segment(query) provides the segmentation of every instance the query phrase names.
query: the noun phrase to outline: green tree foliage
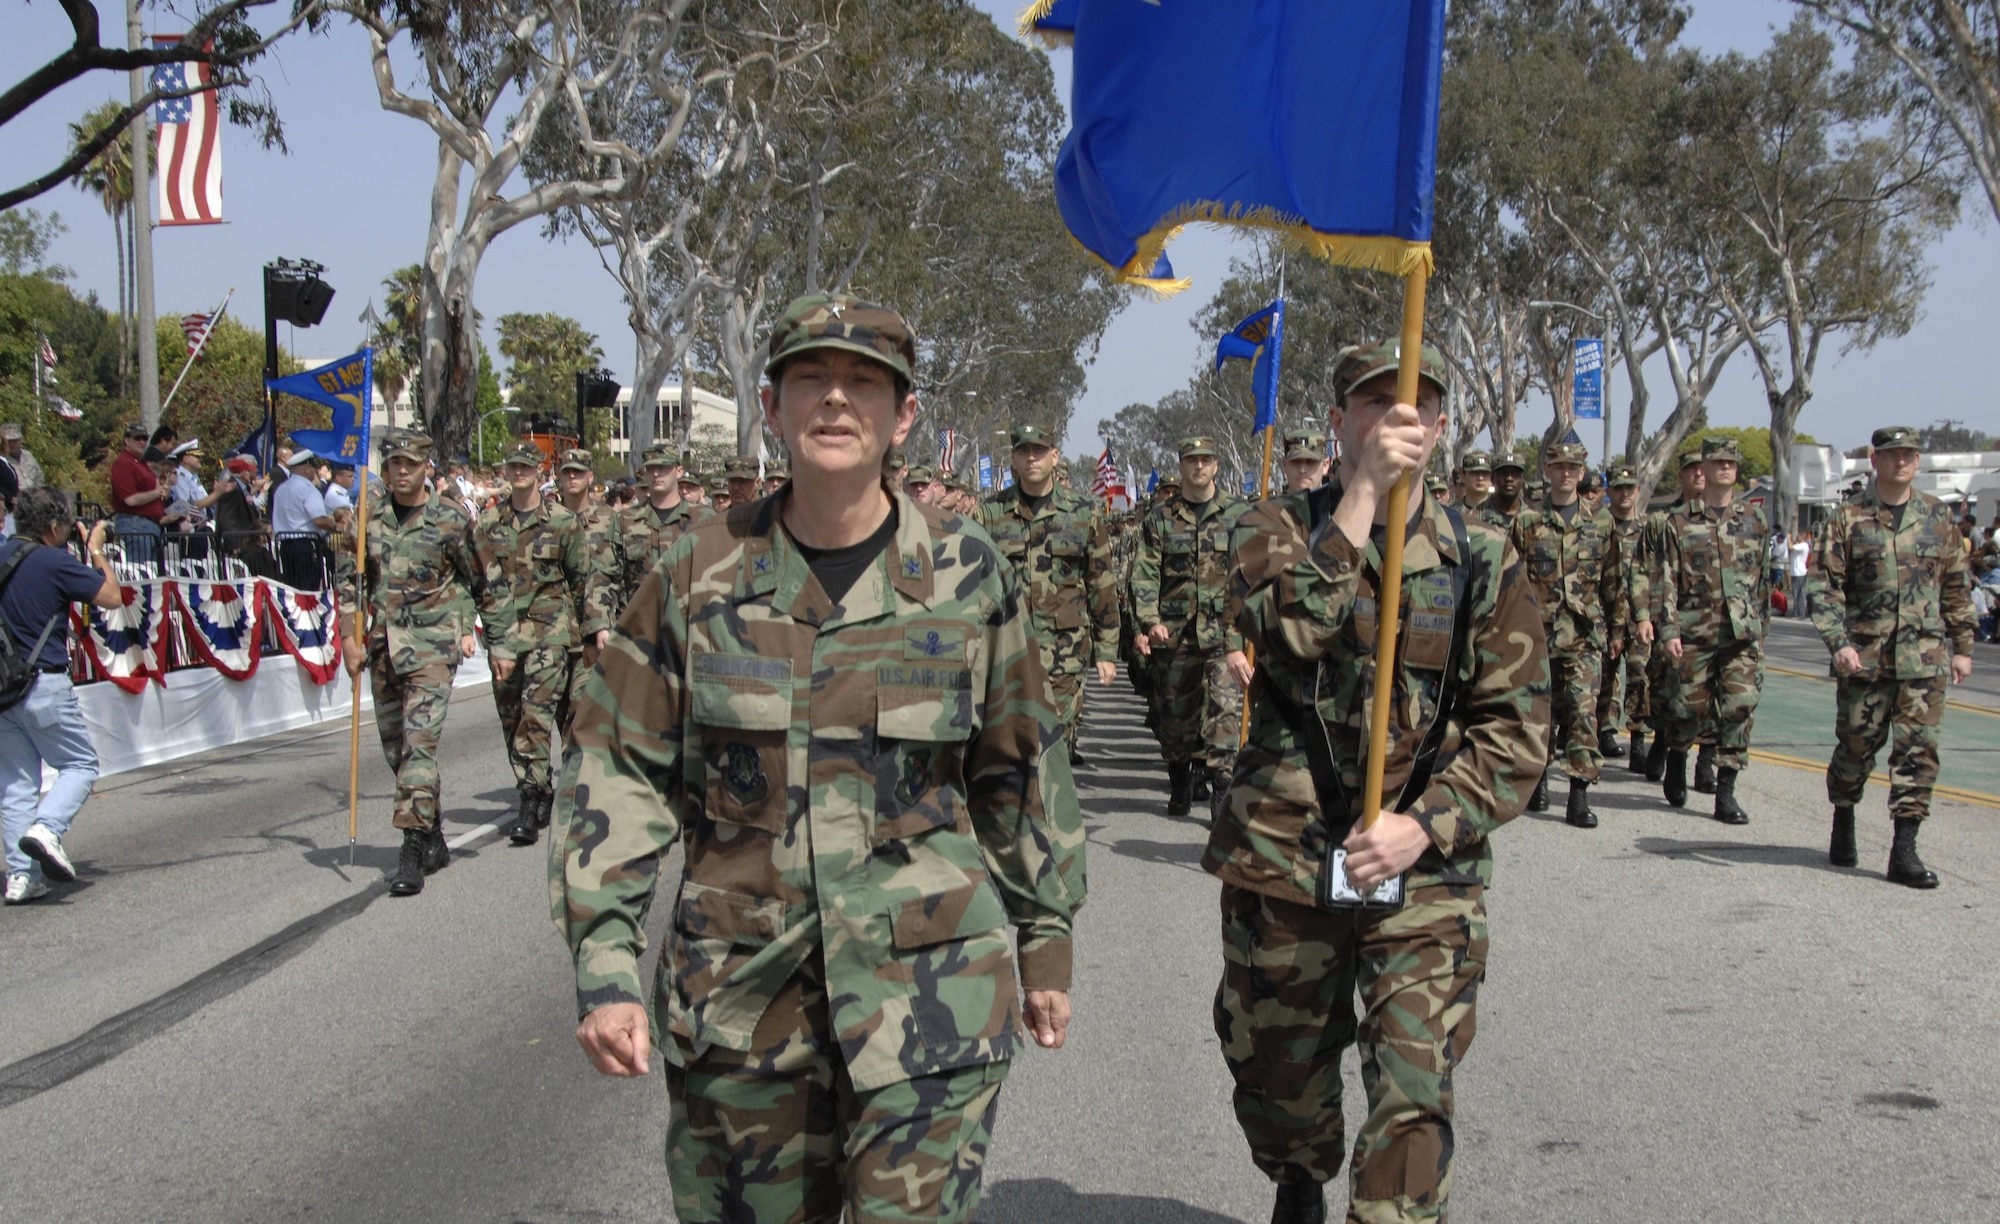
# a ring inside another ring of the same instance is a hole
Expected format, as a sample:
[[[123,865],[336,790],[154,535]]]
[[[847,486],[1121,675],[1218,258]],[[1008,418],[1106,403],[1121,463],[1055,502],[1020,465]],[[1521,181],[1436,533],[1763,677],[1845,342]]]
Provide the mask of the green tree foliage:
[[[53,280],[66,280],[70,274],[69,268],[46,263],[47,253],[55,240],[68,228],[57,213],[43,214],[31,207],[0,212],[0,272],[8,276],[38,276]]]
[[[575,375],[598,369],[605,357],[595,335],[585,330],[577,320],[552,313],[511,313],[499,317],[499,352],[511,362],[504,381],[510,405],[526,417],[556,418],[582,426],[577,420]]]
[[[1928,453],[1978,452],[2000,450],[2000,435],[1991,434],[1954,419],[1942,419],[1920,429],[1919,434],[1923,450]]]
[[[1774,476],[1776,471],[1771,430],[1767,427],[1710,427],[1689,433],[1675,451],[1677,467],[1679,456],[1699,452],[1703,443],[1709,439],[1726,439],[1734,442],[1742,458],[1739,470],[1739,480],[1743,482]],[[1816,443],[1812,435],[1799,433],[1793,439],[1796,444],[1812,445]]]

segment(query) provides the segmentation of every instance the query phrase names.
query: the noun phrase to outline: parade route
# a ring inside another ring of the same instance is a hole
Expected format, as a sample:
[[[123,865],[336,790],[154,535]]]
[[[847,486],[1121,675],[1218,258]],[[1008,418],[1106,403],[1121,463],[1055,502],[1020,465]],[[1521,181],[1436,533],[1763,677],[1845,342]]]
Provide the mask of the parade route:
[[[458,691],[444,738],[444,788],[455,862],[410,901],[383,895],[395,845],[383,811],[388,779],[370,735],[364,739],[362,843],[355,868],[346,866],[346,729],[319,728],[121,778],[87,806],[70,841],[85,883],[0,916],[10,995],[0,1014],[0,1103],[9,1219],[546,1221],[672,1219],[660,1151],[666,1115],[662,1084],[601,1081],[576,1052],[568,964],[548,917],[544,848],[513,849],[491,833],[512,791],[487,690]],[[1704,818],[1703,795],[1678,812],[1616,762],[1594,797],[1602,828],[1574,831],[1555,813],[1524,815],[1496,835],[1491,960],[1476,1040],[1456,1082],[1460,1122],[1453,1219],[1473,1222],[1983,1219],[2000,1212],[1988,1138],[2000,1121],[2000,1069],[1986,1053],[2000,998],[1986,951],[2000,914],[1994,811],[1941,798],[1923,846],[1944,887],[1923,895],[1880,881],[1890,827],[1874,787],[1861,817],[1862,868],[1827,866],[1822,779],[1758,761],[1740,782],[1751,825],[1728,829]],[[1136,700],[1124,684],[1090,692],[1080,784],[1090,843],[1090,901],[1081,915],[1075,1023],[1067,1050],[1024,1054],[1005,1089],[980,1220],[998,1224],[1263,1224],[1270,1194],[1238,1135],[1208,1013],[1220,968],[1215,880],[1199,870],[1204,825],[1163,816],[1164,775]],[[1758,726],[1811,725],[1792,688],[1772,688]],[[1976,740],[1975,716],[1952,713],[1945,725]],[[1352,1120],[1361,1102],[1351,1054],[1346,1102]]]

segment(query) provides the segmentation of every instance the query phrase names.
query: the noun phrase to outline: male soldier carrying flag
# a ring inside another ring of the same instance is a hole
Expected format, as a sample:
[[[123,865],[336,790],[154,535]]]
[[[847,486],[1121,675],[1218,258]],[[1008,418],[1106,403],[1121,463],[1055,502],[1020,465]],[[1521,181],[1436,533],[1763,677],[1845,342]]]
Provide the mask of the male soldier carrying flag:
[[[1202,864],[1222,880],[1223,971],[1213,1018],[1235,1086],[1233,1105],[1258,1167],[1278,1185],[1272,1224],[1318,1224],[1326,1219],[1322,1185],[1336,1176],[1345,1155],[1339,1066],[1345,1046],[1358,1043],[1368,1112],[1354,1144],[1349,1219],[1374,1222],[1446,1219],[1454,1148],[1452,1078],[1473,1037],[1488,945],[1484,893],[1494,870],[1487,835],[1518,814],[1546,759],[1550,680],[1540,615],[1519,558],[1505,536],[1413,491],[1398,615],[1401,621],[1384,774],[1386,809],[1366,831],[1355,831],[1363,798],[1383,544],[1389,492],[1399,476],[1423,470],[1444,429],[1445,364],[1435,348],[1423,347],[1418,404],[1397,404],[1398,343],[1347,351],[1336,371],[1332,419],[1343,460],[1330,487],[1262,501],[1245,516],[1231,590],[1243,603],[1238,625],[1257,650],[1250,732]],[[1345,847],[1348,874],[1361,891],[1408,871],[1401,909],[1324,908],[1320,878],[1333,848]]]
[[[760,1221],[968,1221],[976,1209],[990,1128],[1009,1061],[1028,1040],[1060,1048],[1069,1020],[1072,915],[1083,901],[1084,831],[1023,593],[988,536],[969,520],[889,491],[882,459],[914,422],[915,336],[896,312],[843,295],[811,295],[790,305],[770,339],[765,424],[787,444],[794,472],[786,488],[696,526],[647,574],[587,686],[575,722],[579,759],[564,772],[562,853],[551,859],[557,918],[575,954],[582,1047],[600,1073],[644,1077],[656,1031],[669,1065],[667,1158],[677,1218],[685,1224]],[[660,866],[677,841],[685,855],[648,1023],[637,961]]]
[[[390,893],[403,897],[422,892],[425,876],[448,865],[450,855],[442,830],[437,752],[457,664],[477,651],[472,622],[475,596],[485,625],[495,686],[508,682],[515,668],[513,605],[497,572],[488,573],[477,554],[472,522],[459,499],[429,491],[431,438],[412,430],[391,429],[383,437],[383,480],[390,497],[368,525],[366,569],[357,573],[353,538],[334,550],[336,593],[344,615],[343,657],[350,677],[357,679],[364,662],[369,671],[377,727],[388,762],[398,777],[393,822],[405,835]]]

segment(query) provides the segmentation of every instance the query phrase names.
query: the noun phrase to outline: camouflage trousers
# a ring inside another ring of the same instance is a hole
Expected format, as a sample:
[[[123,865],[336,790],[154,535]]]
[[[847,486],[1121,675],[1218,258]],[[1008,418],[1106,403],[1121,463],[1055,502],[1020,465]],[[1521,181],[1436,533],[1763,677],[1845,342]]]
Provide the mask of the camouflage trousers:
[[[519,653],[509,678],[492,682],[493,695],[517,786],[531,786],[541,790],[551,790],[551,741],[558,724],[558,708],[566,703],[572,687],[567,649],[560,645],[540,645]]]
[[[1051,672],[1048,677],[1055,705],[1056,716],[1063,726],[1066,743],[1073,756],[1076,750],[1086,682],[1086,672],[1073,672],[1062,674]]]
[[[1224,650],[1177,643],[1155,649],[1155,678],[1159,695],[1159,723],[1157,733],[1165,760],[1194,760],[1229,773],[1241,738],[1241,691],[1227,670]]]
[[[1597,718],[1600,731],[1620,735],[1645,724],[1650,716],[1648,681],[1651,646],[1632,639],[1618,658],[1610,662],[1600,690],[1597,705]]]
[[[1214,1005],[1214,1023],[1234,1084],[1233,1105],[1257,1166],[1274,1181],[1294,1167],[1325,1183],[1337,1174],[1345,1152],[1340,1061],[1346,1046],[1356,1044],[1368,1112],[1354,1140],[1348,1220],[1367,1224],[1446,1220],[1455,1142],[1453,1074],[1476,1034],[1476,993],[1484,977],[1488,940],[1482,886],[1475,884],[1414,887],[1402,909],[1388,913],[1315,909],[1226,885],[1221,889],[1224,972]],[[1363,1007],[1357,1024],[1356,993]]]
[[[1894,733],[1889,762],[1890,787],[1888,801],[1891,818],[1923,819],[1929,815],[1932,794],[1939,770],[1939,731],[1947,698],[1947,676],[1900,679],[1862,679],[1847,676],[1837,681],[1836,746],[1827,770],[1827,794],[1832,805],[1853,807],[1861,801],[1878,752]]]
[[[1597,734],[1597,706],[1602,685],[1602,653],[1594,647],[1565,652],[1549,651],[1551,678],[1551,713],[1550,760],[1561,760],[1565,773],[1571,778],[1595,783],[1600,775],[1602,761]]]
[[[390,665],[385,646],[369,650],[368,665],[376,726],[388,764],[397,777],[393,824],[398,829],[428,829],[437,827],[441,813],[438,750],[452,691],[454,667],[441,662],[429,663],[409,674],[397,674]]]
[[[822,965],[815,955],[778,992],[756,1025],[749,1053],[710,1047],[696,1054],[678,1037],[680,1066],[670,1060],[666,1070],[670,1104],[666,1157],[676,1216],[684,1224],[839,1224],[844,1209],[848,1224],[970,1221],[978,1204],[986,1153],[1007,1061],[972,1066],[866,1090],[857,1089],[848,1077],[831,1021]]]
[[[1764,672],[1764,657],[1760,641],[1735,640],[1719,644],[1697,645],[1683,641],[1683,655],[1673,673],[1672,704],[1665,733],[1672,748],[1684,750],[1712,741],[1717,747],[1717,767],[1739,771],[1746,769],[1754,714],[1760,695]]]

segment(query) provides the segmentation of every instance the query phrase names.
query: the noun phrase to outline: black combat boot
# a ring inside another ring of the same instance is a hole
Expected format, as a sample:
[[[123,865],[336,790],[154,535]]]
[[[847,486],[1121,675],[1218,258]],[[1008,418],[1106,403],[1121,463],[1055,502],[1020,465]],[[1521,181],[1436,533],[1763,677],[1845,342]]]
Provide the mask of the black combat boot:
[[[1211,796],[1212,777],[1210,767],[1204,762],[1194,762],[1191,766],[1191,785],[1190,798],[1194,801],[1207,801]]]
[[[1938,877],[1922,861],[1917,854],[1916,842],[1921,820],[1914,818],[1896,818],[1893,822],[1894,829],[1892,845],[1886,875],[1887,881],[1918,889],[1932,889],[1939,885]]]
[[[410,896],[422,892],[424,885],[424,859],[428,840],[425,830],[406,829],[399,855],[397,869],[389,884],[389,893],[393,896]]]
[[[1548,797],[1547,776],[1546,771],[1539,780],[1527,803],[1527,810],[1542,812],[1547,811],[1549,804]]]
[[[1668,749],[1663,774],[1663,794],[1669,804],[1678,808],[1685,806],[1688,798],[1687,767],[1687,752],[1683,749]]]
[[[1627,768],[1630,772],[1643,774],[1647,767],[1647,736],[1645,732],[1635,729],[1630,732],[1630,747],[1627,759]]]
[[[1661,782],[1665,775],[1668,756],[1670,751],[1667,739],[1664,735],[1656,733],[1646,759],[1644,772],[1647,780],[1656,783]]]
[[[1565,821],[1573,827],[1589,829],[1598,827],[1598,818],[1589,806],[1587,796],[1590,783],[1585,779],[1570,778]]]
[[[1184,760],[1168,761],[1170,785],[1170,794],[1165,814],[1171,816],[1183,816],[1191,812],[1191,762]]]
[[[1605,759],[1622,759],[1625,755],[1625,749],[1621,744],[1615,731],[1603,730],[1598,736],[1600,753]]]
[[[1284,1178],[1278,1182],[1271,1224],[1325,1224],[1327,1217],[1323,1187],[1302,1171],[1288,1169]]]
[[[450,861],[450,852],[440,820],[438,824],[425,831],[426,845],[423,856],[422,869],[426,874],[433,873],[446,867]]]
[[[547,829],[551,823],[553,806],[555,798],[554,792],[549,789],[542,789],[539,794],[539,802],[536,818],[537,829]]]
[[[1735,786],[1738,770],[1723,767],[1718,774],[1715,795],[1714,818],[1719,822],[1730,825],[1743,825],[1749,823],[1750,817],[1738,803],[1735,796]]]
[[[514,846],[525,846],[534,844],[538,840],[537,821],[540,805],[538,788],[524,783],[519,786],[517,814],[507,830],[507,837]]]
[[[1716,794],[1718,785],[1715,761],[1715,745],[1704,744],[1700,746],[1696,762],[1692,788],[1695,792],[1705,794]]]
[[[1858,854],[1855,832],[1855,814],[1852,806],[1835,806],[1829,852],[1829,860],[1832,865],[1851,868],[1858,865]]]

